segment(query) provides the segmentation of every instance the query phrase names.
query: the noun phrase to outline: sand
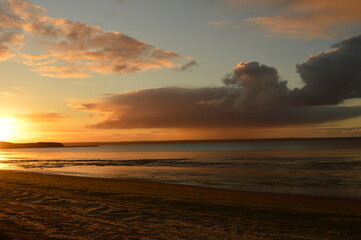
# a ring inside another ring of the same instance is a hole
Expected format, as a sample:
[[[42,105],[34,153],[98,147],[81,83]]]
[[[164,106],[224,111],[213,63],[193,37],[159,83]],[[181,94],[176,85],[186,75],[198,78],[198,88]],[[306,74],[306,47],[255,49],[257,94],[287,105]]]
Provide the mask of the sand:
[[[150,239],[246,239],[252,240],[273,239],[282,240],[329,239],[361,239],[361,200],[353,199],[314,197],[292,195],[243,192],[130,180],[118,180],[59,176],[9,171],[0,171],[0,239]]]

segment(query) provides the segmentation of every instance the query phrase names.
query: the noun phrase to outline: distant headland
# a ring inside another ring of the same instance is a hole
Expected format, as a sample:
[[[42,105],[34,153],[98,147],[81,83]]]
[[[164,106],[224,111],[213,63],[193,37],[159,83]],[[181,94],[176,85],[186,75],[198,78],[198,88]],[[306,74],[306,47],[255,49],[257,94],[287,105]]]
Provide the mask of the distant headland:
[[[0,142],[0,149],[5,149],[24,148],[52,148],[63,147],[65,146],[61,143],[55,142],[46,142],[28,143],[16,143],[4,142]]]

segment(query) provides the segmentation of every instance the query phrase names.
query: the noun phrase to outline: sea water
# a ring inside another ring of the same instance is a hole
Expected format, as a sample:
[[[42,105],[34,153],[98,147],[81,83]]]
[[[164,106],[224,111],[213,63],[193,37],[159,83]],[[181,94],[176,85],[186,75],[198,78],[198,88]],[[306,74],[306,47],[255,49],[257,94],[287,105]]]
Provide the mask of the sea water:
[[[149,180],[160,182],[249,191],[283,193],[344,197],[361,198],[361,139],[330,139],[328,140],[297,140],[241,142],[197,143],[147,144],[117,145],[101,145],[97,147],[78,147],[0,150],[0,169],[9,169],[21,171],[88,177]]]

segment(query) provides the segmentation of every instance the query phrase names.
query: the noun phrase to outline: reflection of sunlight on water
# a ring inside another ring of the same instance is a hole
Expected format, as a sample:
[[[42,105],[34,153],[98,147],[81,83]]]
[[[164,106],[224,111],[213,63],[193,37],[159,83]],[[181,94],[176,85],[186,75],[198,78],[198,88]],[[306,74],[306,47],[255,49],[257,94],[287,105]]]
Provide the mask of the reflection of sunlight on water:
[[[3,163],[0,163],[0,170],[3,170],[8,169],[8,165]],[[6,157],[2,154],[0,152],[0,161],[6,160]]]
[[[23,158],[22,154],[18,152],[14,152],[10,150],[11,151],[1,151],[0,154],[0,170],[20,170],[23,169],[15,164],[7,163],[9,161]]]
[[[1,152],[0,153],[0,161],[2,162],[8,160],[9,160],[8,155]],[[9,165],[5,163],[0,163],[0,171],[1,169],[3,170],[7,169],[11,169]]]
[[[12,155],[5,152],[0,152],[0,170],[9,170],[22,169],[20,168],[15,165],[6,163],[8,161],[12,159]]]
[[[9,159],[9,155],[4,153],[0,152],[0,159],[1,161],[5,161],[11,159],[10,157]]]
[[[1,163],[0,164],[0,170],[18,170],[21,168],[15,167],[17,166]]]

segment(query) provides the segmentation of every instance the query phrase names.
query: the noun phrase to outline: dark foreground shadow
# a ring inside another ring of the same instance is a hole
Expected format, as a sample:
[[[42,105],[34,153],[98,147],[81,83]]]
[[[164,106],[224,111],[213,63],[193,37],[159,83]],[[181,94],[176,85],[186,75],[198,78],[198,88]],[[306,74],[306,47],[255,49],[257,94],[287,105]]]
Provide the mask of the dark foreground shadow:
[[[11,238],[10,238],[6,235],[0,232],[0,240],[11,240]]]

